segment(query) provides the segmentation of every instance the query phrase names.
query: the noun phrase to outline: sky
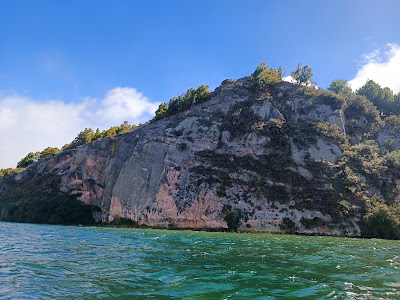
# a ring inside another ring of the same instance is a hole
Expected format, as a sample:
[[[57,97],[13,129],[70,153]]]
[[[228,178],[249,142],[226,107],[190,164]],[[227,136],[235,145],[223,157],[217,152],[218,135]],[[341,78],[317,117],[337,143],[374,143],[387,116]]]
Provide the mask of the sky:
[[[40,1],[0,0],[0,168],[15,167],[18,161],[30,152],[41,151],[48,146],[60,148],[71,141],[84,128],[105,129],[128,120],[130,124],[143,123],[152,118],[159,104],[183,93],[189,88],[207,84],[212,91],[225,79],[249,76],[262,61],[275,68],[282,66],[290,73],[300,62],[311,67],[318,87],[327,88],[333,79],[348,80],[354,90],[370,79],[390,88],[396,93],[400,92],[400,24],[400,1],[396,0],[346,0],[264,1],[249,0],[155,1],[149,0],[87,1]]]

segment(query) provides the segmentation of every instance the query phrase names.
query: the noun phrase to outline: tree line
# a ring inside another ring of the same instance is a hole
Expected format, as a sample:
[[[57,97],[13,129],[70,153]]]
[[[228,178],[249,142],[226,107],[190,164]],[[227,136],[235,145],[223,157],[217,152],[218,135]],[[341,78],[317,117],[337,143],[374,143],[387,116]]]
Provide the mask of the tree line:
[[[136,125],[129,125],[128,121],[126,121],[119,126],[114,126],[106,130],[100,131],[98,128],[95,132],[92,128],[86,128],[77,135],[69,144],[65,144],[61,149],[54,147],[48,147],[40,152],[31,152],[29,153],[17,163],[17,169],[7,168],[9,169],[0,169],[0,178],[8,176],[13,173],[20,168],[25,168],[34,163],[40,160],[48,158],[56,155],[60,153],[65,150],[74,149],[81,145],[82,145],[101,139],[108,137],[113,136],[127,132],[136,127]]]

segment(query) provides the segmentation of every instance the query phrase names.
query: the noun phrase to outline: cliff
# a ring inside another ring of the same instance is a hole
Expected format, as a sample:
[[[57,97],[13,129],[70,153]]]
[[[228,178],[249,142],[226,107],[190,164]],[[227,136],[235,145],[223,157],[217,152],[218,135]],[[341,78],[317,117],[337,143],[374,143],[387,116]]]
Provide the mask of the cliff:
[[[227,80],[211,94],[211,99],[182,113],[143,125],[127,133],[93,142],[40,161],[6,182],[2,182],[1,215],[3,220],[24,221],[19,207],[30,199],[21,191],[31,189],[36,198],[57,199],[70,196],[63,206],[73,202],[73,195],[86,206],[74,206],[86,211],[80,218],[93,216],[95,222],[108,223],[122,218],[131,220],[138,225],[185,228],[236,228],[250,230],[277,231],[354,236],[360,236],[360,223],[372,199],[383,199],[388,203],[398,202],[399,186],[398,175],[385,165],[384,156],[381,152],[390,139],[392,151],[400,149],[400,139],[384,127],[383,122],[373,109],[360,100],[349,101],[342,96],[282,82],[273,85],[263,90],[248,89],[249,77],[237,80]],[[356,152],[366,154],[353,158]]]

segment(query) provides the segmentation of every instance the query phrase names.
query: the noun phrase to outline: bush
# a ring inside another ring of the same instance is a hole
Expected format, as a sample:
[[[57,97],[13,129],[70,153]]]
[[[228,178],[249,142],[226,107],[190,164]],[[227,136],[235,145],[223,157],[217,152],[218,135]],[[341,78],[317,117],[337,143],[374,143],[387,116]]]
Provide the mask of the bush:
[[[0,169],[0,179],[5,178],[9,176],[17,171],[17,169],[9,168],[5,169]]]
[[[237,232],[239,225],[239,219],[236,213],[231,211],[229,212],[228,212],[224,218],[224,220],[227,224],[229,231]]]
[[[387,163],[389,167],[394,168],[400,169],[400,152],[399,150],[388,153],[385,157],[387,162]]]
[[[250,77],[251,78],[251,82],[249,86],[249,88],[257,90],[261,90],[267,87],[272,84],[280,82],[282,79],[283,71],[284,73],[283,68],[280,67],[278,71],[274,69],[269,67],[266,63],[261,63],[256,69]]]
[[[349,98],[344,105],[343,109],[346,119],[346,131],[348,135],[359,135],[367,133],[384,124],[381,119],[379,111],[376,108],[368,99],[363,96],[355,96]],[[358,124],[360,117],[364,117],[366,120],[366,124]]]
[[[51,157],[56,155],[60,153],[61,151],[60,149],[56,148],[47,147],[46,149],[41,152],[40,152],[39,156],[39,160]]]
[[[113,136],[127,132],[132,129],[136,127],[136,125],[129,125],[128,121],[126,121],[119,126],[114,126],[106,130],[100,131],[98,128],[95,133],[94,130],[90,128],[85,128],[85,130],[80,132],[76,138],[69,144],[64,145],[61,150],[74,149],[82,145],[101,139],[108,137]]]
[[[304,66],[303,67],[301,63],[299,63],[296,69],[297,70],[295,70],[291,72],[291,76],[295,82],[299,85],[303,85],[307,86],[311,84],[315,84],[315,83],[311,81],[311,79],[313,75],[312,70],[308,65]]]
[[[363,220],[362,233],[363,237],[373,238],[396,239],[400,239],[400,221],[399,216],[394,213],[393,209],[384,204],[378,204],[374,209],[364,216]]]
[[[124,228],[137,228],[138,226],[138,224],[134,221],[130,219],[122,217],[116,217],[111,223],[110,221],[110,225],[117,227]]]
[[[387,87],[383,88],[377,83],[372,80],[368,80],[361,88],[357,90],[357,94],[365,96],[369,100],[373,102],[378,108],[379,110],[387,115],[394,114],[400,114],[400,104],[399,99],[400,99],[399,95],[394,95],[392,90]]]
[[[280,224],[280,229],[286,233],[295,233],[297,229],[296,225],[295,224],[290,218],[286,217],[282,219],[284,220],[283,221],[281,225]]]
[[[337,94],[343,94],[349,96],[353,94],[352,90],[349,85],[347,81],[337,79],[333,81],[332,81],[329,87],[328,86],[328,90],[333,92]]]
[[[184,111],[195,105],[205,102],[211,99],[211,96],[209,92],[209,86],[202,85],[196,89],[190,88],[186,93],[174,98],[170,99],[169,103],[164,103],[160,104],[155,114],[154,120],[158,120]]]
[[[18,204],[10,203],[6,206],[4,221],[17,222],[39,223],[54,224],[92,224],[93,222],[91,208],[77,200],[75,196],[61,194],[54,198],[43,196],[37,197],[35,196],[27,198],[21,203]]]
[[[346,101],[346,97],[342,94],[336,94],[332,92],[328,91],[322,91],[315,99],[313,102],[314,103],[329,105],[333,110],[341,109]]]
[[[300,221],[302,224],[306,229],[312,229],[310,228],[320,227],[325,225],[325,223],[322,219],[318,217],[314,217],[313,219],[309,219],[302,217]]]
[[[395,135],[396,134],[400,134],[400,117],[398,116],[390,116],[385,119],[385,129],[390,133]]]
[[[48,175],[36,176],[32,181],[24,182],[19,182],[16,184],[11,183],[0,195],[0,215],[3,221],[31,223],[64,224],[94,224],[92,213],[92,207],[84,204],[78,200],[79,194],[73,195],[69,195],[58,190],[61,178],[56,175]]]
[[[318,136],[334,141],[337,144],[341,145],[347,142],[347,138],[345,134],[339,126],[335,124],[331,125],[329,122],[321,123],[323,122],[319,122],[315,124],[316,128],[316,132]]]
[[[23,158],[23,159],[18,162],[17,167],[18,168],[23,168],[28,166],[38,161],[40,156],[40,153],[38,152],[35,153],[31,152],[30,153]]]

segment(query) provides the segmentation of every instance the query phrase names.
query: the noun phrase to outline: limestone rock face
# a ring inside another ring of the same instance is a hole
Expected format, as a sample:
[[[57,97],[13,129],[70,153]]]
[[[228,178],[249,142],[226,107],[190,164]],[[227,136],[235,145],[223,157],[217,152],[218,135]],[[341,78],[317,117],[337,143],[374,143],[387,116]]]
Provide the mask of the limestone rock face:
[[[308,139],[308,133],[300,126],[308,122],[320,122],[338,126],[343,132],[345,127],[343,111],[324,104],[309,104],[305,96],[299,92],[299,87],[289,83],[282,82],[274,86],[269,93],[252,91],[247,88],[249,79],[227,80],[212,93],[211,100],[196,106],[185,112],[157,121],[146,124],[124,134],[96,141],[39,162],[17,176],[16,180],[26,180],[48,173],[57,174],[62,179],[58,190],[70,194],[77,194],[83,203],[99,207],[94,216],[98,222],[108,223],[120,217],[151,226],[173,226],[181,228],[227,228],[226,215],[232,211],[238,218],[238,224],[241,229],[277,231],[292,225],[301,233],[360,235],[355,215],[344,218],[339,223],[334,221],[332,211],[337,202],[329,198],[329,179],[319,174],[315,167],[315,162],[324,161],[335,164],[342,152],[335,142],[319,137]]]

